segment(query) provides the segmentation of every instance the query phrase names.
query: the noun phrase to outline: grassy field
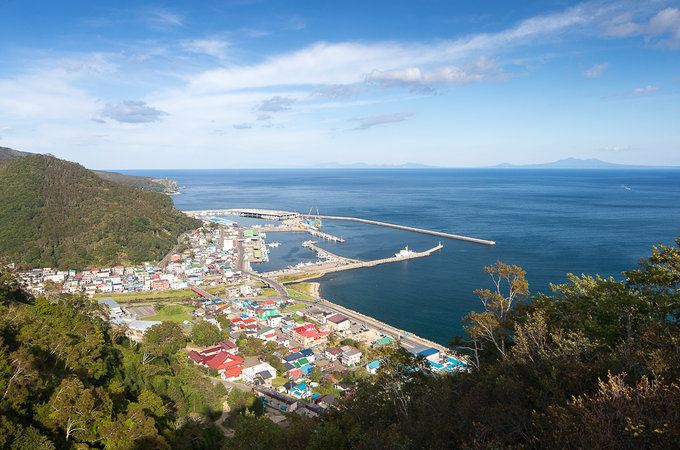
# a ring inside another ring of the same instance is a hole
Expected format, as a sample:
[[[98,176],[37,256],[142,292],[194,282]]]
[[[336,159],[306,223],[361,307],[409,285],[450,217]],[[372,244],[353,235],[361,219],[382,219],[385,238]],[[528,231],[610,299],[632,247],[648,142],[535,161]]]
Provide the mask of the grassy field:
[[[314,297],[318,288],[318,283],[313,283],[303,282],[301,283],[297,283],[289,286],[288,289],[293,289],[299,292],[309,296]]]
[[[317,278],[321,275],[318,273],[310,273],[308,274],[285,275],[275,278],[281,283],[290,283],[302,280]]]
[[[168,321],[181,323],[185,320],[190,320],[191,318],[190,314],[194,309],[193,307],[185,305],[165,305],[154,315],[142,318],[145,320]]]
[[[316,299],[308,294],[289,287],[289,288],[286,289],[288,294],[292,299],[297,300],[315,301]]]
[[[182,289],[180,290],[150,291],[137,292],[121,294],[110,294],[100,293],[95,295],[95,299],[111,298],[119,303],[153,302],[158,301],[174,301],[179,302],[197,298],[199,296],[189,289]]]
[[[272,387],[276,388],[284,385],[288,380],[287,378],[283,377],[277,377],[272,380]]]
[[[262,288],[261,292],[259,294],[260,297],[276,297],[277,295],[277,293],[275,289],[266,287],[268,288]]]
[[[308,305],[300,303],[294,303],[293,305],[285,307],[283,310],[285,312],[291,312],[304,310]],[[290,291],[289,294],[290,296]]]

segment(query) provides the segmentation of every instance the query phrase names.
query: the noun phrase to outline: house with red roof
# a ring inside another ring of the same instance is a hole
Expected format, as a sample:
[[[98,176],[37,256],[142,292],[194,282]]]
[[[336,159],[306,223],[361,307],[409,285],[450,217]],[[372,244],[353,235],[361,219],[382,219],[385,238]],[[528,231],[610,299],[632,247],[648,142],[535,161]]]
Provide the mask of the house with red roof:
[[[310,347],[319,345],[325,343],[330,332],[324,331],[319,331],[314,324],[308,323],[292,329],[294,338],[302,347]]]
[[[224,380],[235,380],[240,378],[243,366],[244,359],[237,355],[232,354],[221,348],[214,353],[216,346],[201,352],[193,350],[189,352],[188,357],[195,363],[205,367],[211,368],[217,371]]]

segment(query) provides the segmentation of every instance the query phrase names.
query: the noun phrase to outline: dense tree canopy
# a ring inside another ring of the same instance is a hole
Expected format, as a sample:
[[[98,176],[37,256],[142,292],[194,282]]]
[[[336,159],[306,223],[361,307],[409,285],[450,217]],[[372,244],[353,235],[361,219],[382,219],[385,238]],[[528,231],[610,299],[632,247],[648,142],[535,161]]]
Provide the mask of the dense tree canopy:
[[[203,320],[194,324],[191,333],[191,339],[197,346],[208,346],[216,344],[222,339],[222,333],[217,326],[209,322]]]
[[[34,299],[17,289],[10,274],[0,270],[0,448],[33,448],[37,449],[70,448],[82,445],[120,449],[145,448],[212,448],[221,446],[222,433],[213,429],[212,421],[221,414],[225,389],[221,383],[214,384],[195,366],[189,363],[183,350],[186,339],[177,324],[165,323],[152,328],[144,342],[137,344],[120,335],[100,318],[100,311],[96,304],[84,298],[65,295]],[[203,447],[194,444],[201,442],[210,443]]]
[[[13,160],[0,165],[0,257],[5,257],[8,261],[46,267],[79,268],[89,265],[109,265],[140,262],[160,259],[171,250],[181,232],[198,227],[200,223],[174,209],[171,198],[161,193],[144,191],[106,180],[77,164],[44,155],[33,155]]]

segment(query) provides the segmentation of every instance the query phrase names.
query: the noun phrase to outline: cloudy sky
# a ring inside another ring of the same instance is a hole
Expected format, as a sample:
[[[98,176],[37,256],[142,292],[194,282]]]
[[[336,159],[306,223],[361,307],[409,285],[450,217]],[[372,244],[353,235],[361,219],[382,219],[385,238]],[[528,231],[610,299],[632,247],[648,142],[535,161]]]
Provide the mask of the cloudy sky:
[[[391,164],[410,162],[446,166],[480,166],[506,162],[521,163],[544,162],[566,157],[594,157],[621,163],[680,165],[680,2],[660,0],[632,1],[451,1],[447,0],[307,2],[298,1],[212,0],[145,3],[141,1],[45,1],[0,0],[0,145],[33,152],[47,152],[97,168],[187,168],[302,167],[329,162]]]

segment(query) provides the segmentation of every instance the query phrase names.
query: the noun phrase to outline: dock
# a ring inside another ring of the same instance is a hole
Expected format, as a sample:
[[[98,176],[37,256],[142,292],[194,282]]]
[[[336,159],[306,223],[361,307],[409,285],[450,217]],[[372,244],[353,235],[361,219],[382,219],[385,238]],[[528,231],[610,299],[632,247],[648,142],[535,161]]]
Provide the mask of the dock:
[[[316,252],[319,258],[329,259],[334,261],[346,264],[359,263],[362,262],[359,260],[343,257],[317,246],[315,241],[305,241],[302,246]]]
[[[267,277],[274,277],[286,275],[295,275],[309,273],[317,273],[321,275],[336,272],[376,266],[378,265],[404,261],[411,259],[426,257],[442,249],[444,247],[440,242],[437,246],[421,252],[411,252],[410,254],[366,261],[355,260],[339,257],[345,260],[338,264],[336,262],[330,263],[320,263],[307,266],[290,268],[261,274]],[[324,252],[328,252],[322,249]]]
[[[494,241],[471,237],[443,232],[407,226],[372,220],[345,216],[322,216],[320,218],[330,220],[339,220],[350,221],[380,226],[407,231],[447,238],[450,239],[461,240],[486,245],[492,246],[497,243]]]
[[[309,226],[305,226],[300,223],[303,217],[300,213],[292,211],[285,211],[254,209],[216,209],[212,210],[190,211],[183,211],[188,215],[199,218],[204,218],[219,215],[237,215],[239,216],[273,220],[284,222],[285,226],[279,229],[273,229],[270,231],[302,231],[307,232],[316,237],[335,242],[344,242],[344,238],[331,235]],[[349,221],[380,226],[450,239],[458,240],[491,246],[496,245],[495,241],[439,231],[402,225],[362,218],[346,216],[317,215],[319,219]]]

